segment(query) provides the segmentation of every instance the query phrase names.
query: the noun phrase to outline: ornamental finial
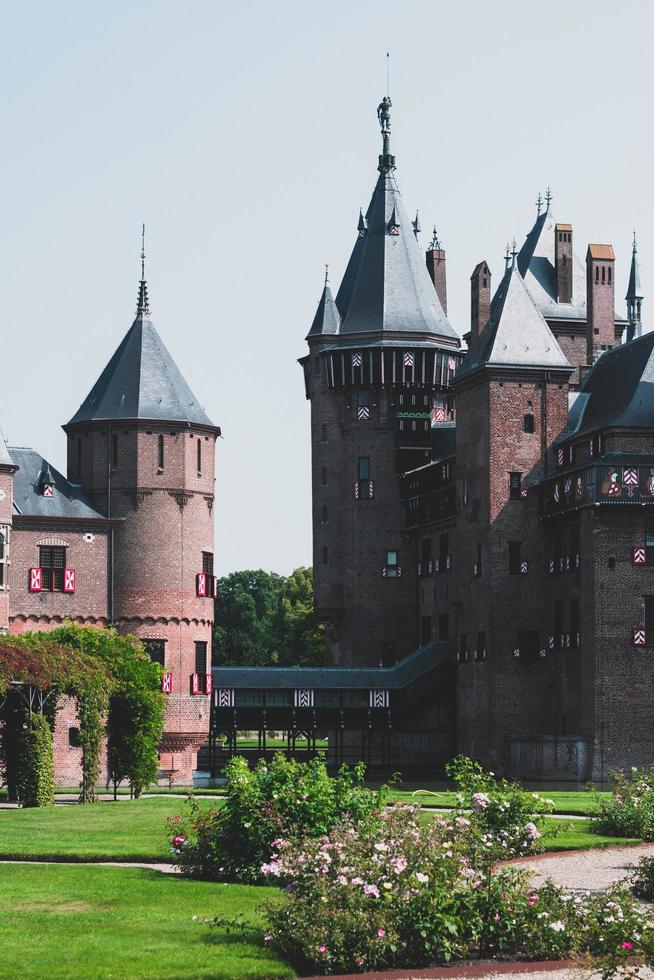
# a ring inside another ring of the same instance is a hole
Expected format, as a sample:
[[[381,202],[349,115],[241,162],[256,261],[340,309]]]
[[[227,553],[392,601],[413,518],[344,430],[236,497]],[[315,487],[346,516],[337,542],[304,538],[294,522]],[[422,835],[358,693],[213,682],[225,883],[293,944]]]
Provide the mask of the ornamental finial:
[[[538,196],[536,202],[537,210],[537,214],[539,217],[542,209],[543,199],[541,194],[539,190]]]
[[[150,314],[147,284],[145,278],[145,226],[143,223],[142,228],[142,244],[140,256],[141,258],[141,278],[139,288],[137,307],[137,315]]]
[[[545,196],[546,210],[549,211],[550,204],[553,197],[551,190],[549,185],[548,185]]]
[[[436,226],[434,225],[432,237],[429,248],[432,250],[440,250],[442,246],[438,237]]]

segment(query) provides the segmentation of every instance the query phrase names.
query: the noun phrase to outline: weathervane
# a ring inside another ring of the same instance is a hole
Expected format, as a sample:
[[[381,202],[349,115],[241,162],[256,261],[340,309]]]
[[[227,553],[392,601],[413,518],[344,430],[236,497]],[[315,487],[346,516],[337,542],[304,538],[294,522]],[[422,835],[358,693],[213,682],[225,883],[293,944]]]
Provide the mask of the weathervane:
[[[328,263],[325,263],[325,276],[324,285],[327,286],[329,281],[328,273],[329,265]]]

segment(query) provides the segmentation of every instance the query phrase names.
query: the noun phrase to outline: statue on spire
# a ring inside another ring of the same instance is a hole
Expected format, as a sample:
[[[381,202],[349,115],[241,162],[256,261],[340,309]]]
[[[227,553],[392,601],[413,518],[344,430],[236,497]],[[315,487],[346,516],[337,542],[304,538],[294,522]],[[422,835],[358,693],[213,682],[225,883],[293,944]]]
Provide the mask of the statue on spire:
[[[383,135],[390,133],[391,128],[390,121],[390,110],[392,106],[391,98],[385,95],[378,107],[377,112],[380,127]]]
[[[390,140],[391,130],[390,111],[392,104],[390,96],[386,95],[378,106],[377,113],[382,135],[383,147],[382,153],[379,158],[379,164],[378,168],[381,173],[387,173],[395,169],[395,159],[390,150]]]

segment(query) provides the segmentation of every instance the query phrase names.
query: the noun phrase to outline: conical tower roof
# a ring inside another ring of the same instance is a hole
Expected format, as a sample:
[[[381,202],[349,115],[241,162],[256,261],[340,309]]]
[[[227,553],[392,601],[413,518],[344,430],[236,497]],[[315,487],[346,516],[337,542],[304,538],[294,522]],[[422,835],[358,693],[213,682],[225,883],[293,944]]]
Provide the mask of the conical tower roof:
[[[632,250],[632,255],[629,280],[627,293],[625,299],[627,300],[644,299],[640,281],[640,272],[637,251],[637,245],[635,231],[634,236]]]
[[[340,335],[368,333],[420,333],[443,337],[450,342],[459,340],[443,310],[427,270],[423,255],[416,239],[413,223],[408,217],[394,174],[396,160],[390,152],[390,100],[385,98],[379,108],[378,113],[382,129],[383,151],[379,159],[379,176],[364,221],[359,223],[359,234],[336,299],[341,321]]]
[[[95,421],[138,419],[157,421],[181,421],[216,428],[208,417],[182,375],[156,330],[150,316],[146,281],[142,272],[135,320],[78,411],[69,422],[68,426]]]
[[[16,465],[9,452],[4,435],[3,434],[2,429],[0,429],[0,466],[11,467],[15,467]]]
[[[340,316],[332,294],[329,282],[326,275],[323,291],[309,332],[307,338],[323,335],[333,335],[337,334],[340,326]]]
[[[570,365],[545,320],[537,308],[527,289],[514,254],[512,265],[508,267],[492,301],[489,321],[486,330],[487,338],[478,362],[494,365],[529,366],[556,368],[570,368]]]

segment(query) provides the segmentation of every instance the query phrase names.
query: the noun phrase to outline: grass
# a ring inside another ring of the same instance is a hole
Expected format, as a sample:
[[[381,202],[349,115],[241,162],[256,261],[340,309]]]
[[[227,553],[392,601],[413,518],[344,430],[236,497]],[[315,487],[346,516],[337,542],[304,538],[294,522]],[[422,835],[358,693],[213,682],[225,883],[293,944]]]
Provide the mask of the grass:
[[[0,893],[0,947],[2,951],[0,977],[58,978],[137,977],[178,978],[212,977],[221,980],[275,980],[296,976],[293,970],[263,945],[262,920],[257,910],[264,899],[276,894],[276,889],[195,881],[150,870],[63,865],[4,865]],[[253,931],[229,934],[223,929],[212,929],[192,917],[233,916],[240,913]]]
[[[65,806],[43,809],[20,809],[0,811],[0,858],[60,859],[166,861],[170,860],[169,840],[172,834],[166,823],[167,817],[182,813],[184,805],[181,799],[156,798],[141,800]],[[213,801],[197,801],[204,806],[211,806]]]
[[[604,792],[593,794],[582,791],[554,791],[541,790],[538,794],[554,802],[554,814],[589,816],[595,805],[595,797],[609,798],[612,793]],[[456,795],[455,791],[441,790],[433,792],[425,788],[420,788],[416,790],[393,790],[390,797],[393,801],[404,802],[419,802],[423,807],[436,808],[452,808],[456,802]]]

